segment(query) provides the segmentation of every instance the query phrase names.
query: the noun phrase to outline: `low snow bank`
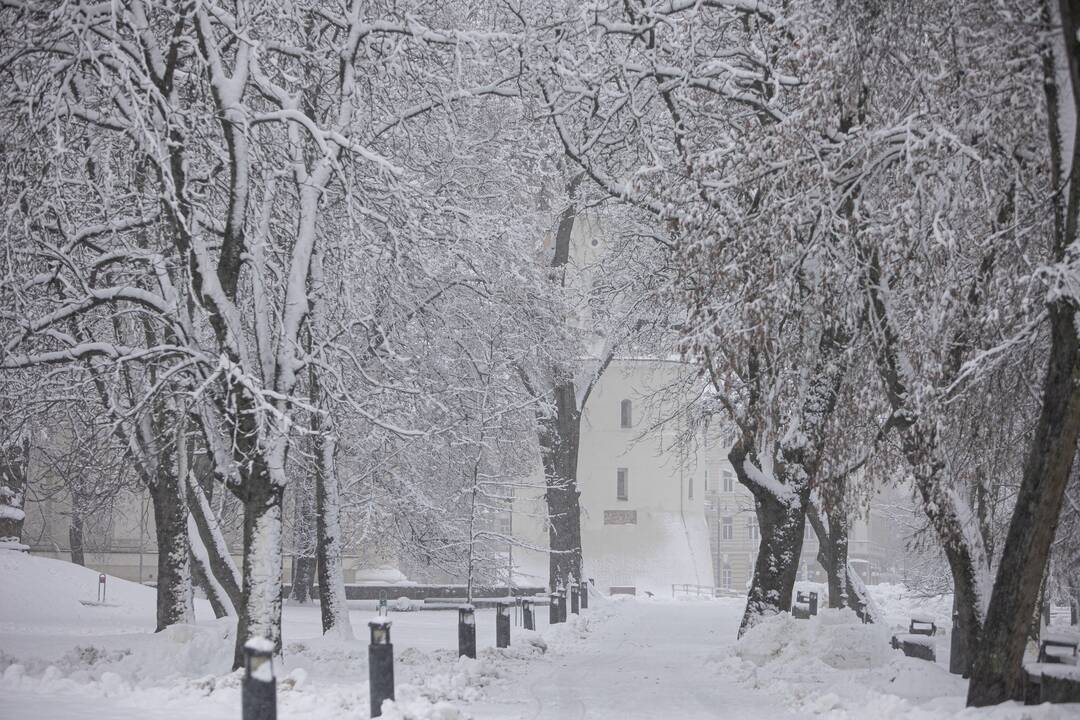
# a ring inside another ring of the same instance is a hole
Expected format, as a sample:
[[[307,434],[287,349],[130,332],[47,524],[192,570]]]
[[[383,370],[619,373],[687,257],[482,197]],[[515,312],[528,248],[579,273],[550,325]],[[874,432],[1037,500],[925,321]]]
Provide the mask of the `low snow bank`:
[[[883,583],[878,585],[868,586],[868,591],[884,614],[886,623],[893,628],[903,627],[906,631],[913,617],[921,617],[933,621],[940,630],[951,631],[952,594],[928,595],[912,591],[903,585]]]
[[[70,626],[99,630],[104,627],[147,625],[152,631],[156,623],[156,589],[107,575],[105,605],[98,605],[99,573],[79,565],[8,550],[0,550],[0,575],[4,580],[0,585],[0,630],[12,627],[26,628],[28,624],[47,623],[54,626]],[[203,616],[214,617],[209,602],[197,600],[196,612]]]
[[[890,636],[887,629],[879,625],[861,623],[852,611],[821,609],[818,615],[808,620],[795,620],[791,614],[781,614],[758,623],[745,634],[736,645],[736,652],[739,657],[761,667],[767,667],[775,676],[804,675],[809,666],[822,666],[837,670],[874,668],[883,666],[891,659],[893,652],[889,645]]]
[[[154,634],[156,590],[109,577],[107,606],[84,606],[79,600],[95,600],[98,573],[66,562],[0,550],[0,697],[4,698],[2,715],[64,719],[91,716],[148,720],[184,717],[235,720],[240,704],[241,672],[231,672],[235,619],[216,620],[205,600],[197,606],[198,625],[175,625]],[[456,656],[456,614],[419,612],[394,614],[397,702],[387,706],[385,717],[420,720],[458,720],[464,716],[458,707],[481,699],[489,686],[506,683],[510,674],[525,675],[533,663],[547,656],[578,651],[595,624],[613,614],[619,603],[593,593],[588,615],[573,615],[565,623],[533,632],[514,627],[510,649],[493,648],[494,611],[481,611],[479,659],[473,660]],[[275,660],[279,709],[282,717],[368,717],[367,642],[320,636],[317,607],[285,607],[283,655]],[[355,613],[353,621],[358,628],[371,617],[369,613]]]
[[[885,624],[862,624],[852,611],[823,609],[810,620],[797,620],[787,613],[762,620],[738,641],[729,656],[713,658],[713,669],[724,676],[782,699],[794,712],[840,720],[861,718],[940,720],[957,717],[1000,720],[1009,719],[1076,718],[1077,705],[1027,707],[1014,703],[983,709],[965,709],[967,681],[949,673],[945,664],[908,658],[888,645],[893,630]],[[939,646],[947,641],[943,636],[927,639]],[[904,608],[900,614],[905,616],[911,608]]]

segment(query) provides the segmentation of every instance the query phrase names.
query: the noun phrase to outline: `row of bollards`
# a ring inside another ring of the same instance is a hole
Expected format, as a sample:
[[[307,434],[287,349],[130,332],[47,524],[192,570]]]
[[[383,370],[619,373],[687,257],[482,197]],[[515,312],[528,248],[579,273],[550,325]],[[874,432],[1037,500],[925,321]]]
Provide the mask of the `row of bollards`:
[[[569,595],[569,609],[571,614],[579,614],[581,609],[588,609],[588,586],[586,582],[570,584],[569,594],[562,586],[557,586],[556,590],[549,594],[549,624],[553,625],[567,621],[567,595]]]
[[[242,720],[276,720],[276,681],[273,668],[274,643],[264,638],[253,638],[244,645],[245,670],[242,686]],[[387,616],[385,602],[380,602],[380,616],[368,622],[370,637],[368,660],[369,674],[370,718],[380,717],[384,700],[394,700],[394,676],[393,647],[390,634],[391,622]],[[470,604],[464,604],[458,609],[458,655],[476,659],[475,608]],[[496,647],[505,648],[510,646],[511,618],[509,601],[499,601],[496,610]],[[565,622],[567,618],[567,592],[560,587],[551,596],[549,624]],[[570,585],[570,611],[575,614],[588,607],[588,589],[586,583]],[[521,598],[523,626],[527,630],[535,630],[535,614],[533,600]]]

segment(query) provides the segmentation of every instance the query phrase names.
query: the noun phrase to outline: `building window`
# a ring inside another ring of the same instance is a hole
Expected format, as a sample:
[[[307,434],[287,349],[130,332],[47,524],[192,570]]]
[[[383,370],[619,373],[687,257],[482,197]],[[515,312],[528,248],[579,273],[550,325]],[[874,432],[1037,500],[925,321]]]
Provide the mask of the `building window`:
[[[733,540],[733,517],[723,517],[721,524],[721,540]]]
[[[758,521],[756,517],[748,519],[748,523],[747,527],[748,531],[748,539],[752,540],[756,540],[760,537]]]
[[[631,400],[627,399],[621,400],[620,409],[620,424],[622,428],[632,428],[632,405]]]
[[[624,468],[617,468],[617,500],[624,501],[628,501],[628,469]]]
[[[727,470],[722,471],[723,483],[723,492],[728,493],[733,492],[733,485],[734,481],[732,472]]]
[[[730,590],[732,586],[732,571],[730,567],[723,567],[721,570],[721,587],[726,590]]]

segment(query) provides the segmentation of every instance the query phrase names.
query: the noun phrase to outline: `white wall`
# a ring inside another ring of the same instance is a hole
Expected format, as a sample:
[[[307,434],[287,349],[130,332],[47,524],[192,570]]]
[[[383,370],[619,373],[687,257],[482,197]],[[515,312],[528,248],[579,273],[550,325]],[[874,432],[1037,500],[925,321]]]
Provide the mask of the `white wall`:
[[[617,586],[634,586],[638,591],[669,595],[673,584],[714,585],[708,531],[704,514],[704,466],[698,462],[694,447],[687,450],[675,441],[684,429],[677,419],[656,429],[656,423],[688,399],[672,386],[693,371],[682,363],[649,360],[618,360],[604,374],[588,400],[583,418],[578,477],[582,506],[582,542],[586,577],[593,577],[601,589]],[[616,481],[618,468],[628,469],[628,500],[617,500]],[[621,400],[632,400],[632,428],[621,428]],[[604,517],[609,512],[636,513],[636,523],[617,524]]]

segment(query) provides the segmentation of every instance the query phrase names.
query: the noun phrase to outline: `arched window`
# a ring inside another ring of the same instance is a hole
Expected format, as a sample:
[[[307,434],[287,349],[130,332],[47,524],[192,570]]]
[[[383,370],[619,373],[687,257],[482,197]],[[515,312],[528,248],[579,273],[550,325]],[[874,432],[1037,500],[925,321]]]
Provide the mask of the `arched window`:
[[[621,400],[620,409],[620,423],[622,428],[632,428],[632,405],[631,400],[627,399]]]

